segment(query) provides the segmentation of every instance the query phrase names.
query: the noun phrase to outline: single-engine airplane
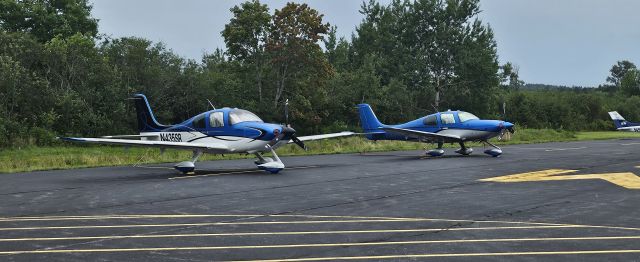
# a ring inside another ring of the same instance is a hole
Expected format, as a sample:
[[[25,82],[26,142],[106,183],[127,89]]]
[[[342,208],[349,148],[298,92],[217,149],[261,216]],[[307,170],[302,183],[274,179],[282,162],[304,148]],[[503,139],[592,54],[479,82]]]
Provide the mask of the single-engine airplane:
[[[126,135],[106,136],[99,138],[61,137],[62,140],[76,142],[148,147],[181,149],[193,151],[193,156],[191,160],[178,163],[173,167],[183,173],[193,172],[195,168],[195,163],[203,153],[221,154],[238,153],[254,154],[257,158],[255,164],[261,169],[273,173],[277,173],[285,167],[274,149],[289,143],[294,143],[305,149],[304,141],[315,140],[353,135],[353,132],[346,132],[297,137],[295,130],[287,125],[265,123],[257,116],[249,111],[236,108],[224,108],[211,110],[197,115],[179,124],[171,125],[160,125],[153,114],[146,97],[142,94],[135,94],[134,98],[140,135]],[[288,102],[285,106],[285,118],[288,123]],[[272,153],[273,159],[262,155],[265,151]]]
[[[640,132],[640,123],[635,123],[626,121],[617,111],[611,111],[613,112],[608,112],[615,125],[615,126],[618,131],[635,132]]]
[[[479,141],[494,147],[483,152],[494,157],[499,157],[502,153],[502,149],[487,140],[496,137],[502,137],[506,131],[514,133],[514,124],[508,122],[497,120],[481,120],[473,114],[462,111],[448,111],[435,113],[406,123],[394,125],[385,125],[380,122],[371,108],[368,104],[358,104],[361,124],[366,137],[370,140],[396,140],[431,143],[437,143],[438,147],[435,149],[429,150],[425,153],[430,156],[441,156],[445,153],[442,147],[444,143],[459,143],[461,148],[454,152],[463,155],[468,155],[472,153],[473,149],[465,146],[464,142],[473,141]]]

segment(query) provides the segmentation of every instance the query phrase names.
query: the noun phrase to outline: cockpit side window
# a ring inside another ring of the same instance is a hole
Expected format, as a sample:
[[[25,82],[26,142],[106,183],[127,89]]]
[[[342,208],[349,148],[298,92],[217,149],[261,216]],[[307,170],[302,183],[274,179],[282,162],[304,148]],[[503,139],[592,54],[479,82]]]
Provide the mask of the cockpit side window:
[[[423,119],[423,124],[427,126],[436,126],[437,124],[437,116],[435,115],[430,115]]]
[[[200,129],[206,128],[205,115],[203,114],[200,115],[195,117],[192,123],[194,128],[202,128]]]
[[[213,127],[223,127],[224,125],[223,112],[214,112],[210,114],[210,126]]]
[[[442,124],[446,125],[447,124],[455,124],[455,119],[453,114],[451,113],[443,113],[440,115]]]

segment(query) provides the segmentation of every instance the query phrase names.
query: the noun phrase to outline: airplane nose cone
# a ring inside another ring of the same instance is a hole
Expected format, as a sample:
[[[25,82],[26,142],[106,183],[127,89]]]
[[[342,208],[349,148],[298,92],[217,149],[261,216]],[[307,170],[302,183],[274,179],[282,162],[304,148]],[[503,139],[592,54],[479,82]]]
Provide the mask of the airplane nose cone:
[[[506,130],[507,130],[512,133],[514,132],[513,130],[514,124],[509,122],[504,121],[500,121],[497,126],[497,131]]]
[[[504,122],[504,129],[508,130],[511,133],[515,133],[514,124],[509,122]]]

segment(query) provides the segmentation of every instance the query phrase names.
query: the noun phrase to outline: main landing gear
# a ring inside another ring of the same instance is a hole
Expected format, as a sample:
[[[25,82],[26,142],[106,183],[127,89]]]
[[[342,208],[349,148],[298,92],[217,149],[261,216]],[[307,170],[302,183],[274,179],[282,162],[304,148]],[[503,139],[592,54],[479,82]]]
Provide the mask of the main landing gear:
[[[501,155],[503,151],[499,147],[492,143],[487,141],[480,141],[494,148],[485,150],[484,153],[493,157],[497,157]],[[426,151],[426,155],[430,156],[435,157],[443,156],[445,152],[442,148],[443,144],[442,142],[438,142],[438,147],[435,149],[433,149]],[[461,148],[455,151],[455,152],[462,155],[469,155],[473,152],[473,148],[467,147],[465,146],[464,142],[459,142],[460,147]]]
[[[457,153],[463,155],[469,155],[473,152],[473,148],[469,148],[464,145],[464,142],[459,142],[459,144],[461,148],[455,151]]]
[[[269,172],[273,174],[275,174],[282,170],[285,167],[273,149],[270,145],[265,146],[270,150],[274,158],[274,159],[268,157],[264,157],[258,152],[254,153],[258,159],[254,162],[257,166],[258,168]]]
[[[193,154],[191,161],[184,161],[179,163],[174,166],[175,169],[185,174],[193,173],[193,172],[195,168],[195,163],[197,160],[203,153],[201,150],[195,150],[194,149]]]
[[[445,152],[442,148],[443,144],[443,142],[438,142],[438,148],[429,150],[425,153],[430,156],[435,157],[443,156]]]
[[[436,157],[443,156],[445,152],[442,147],[443,146],[443,142],[438,142],[438,148],[429,150],[425,153],[429,156]],[[474,149],[465,146],[463,142],[459,142],[461,148],[455,151],[457,153],[463,155],[468,155],[472,153]]]

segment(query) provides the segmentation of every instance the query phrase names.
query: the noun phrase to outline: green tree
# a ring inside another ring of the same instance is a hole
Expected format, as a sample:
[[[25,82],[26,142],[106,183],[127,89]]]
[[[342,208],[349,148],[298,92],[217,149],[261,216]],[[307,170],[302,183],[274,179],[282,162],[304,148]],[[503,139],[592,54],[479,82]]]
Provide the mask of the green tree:
[[[640,95],[640,70],[636,69],[629,69],[625,74],[620,80],[620,91],[625,95],[629,96],[636,95]]]
[[[623,61],[618,61],[610,70],[611,75],[606,79],[607,81],[608,82],[618,87],[620,86],[622,78],[626,75],[629,70],[632,70],[637,68],[635,64],[627,60],[621,60]]]
[[[235,6],[229,10],[233,13],[233,16],[222,32],[227,48],[227,52],[232,60],[237,60],[253,68],[254,72],[254,78],[256,83],[258,94],[258,99],[262,101],[263,77],[267,60],[265,52],[265,44],[269,33],[269,29],[271,18],[268,7],[262,4],[257,0],[243,2],[240,6]]]
[[[508,62],[501,66],[500,67],[500,79],[501,85],[504,89],[511,90],[517,90],[524,85],[524,81],[520,80],[519,75],[519,66],[514,65],[510,62]]]
[[[0,0],[0,29],[4,31],[13,32],[26,32],[31,34],[37,38],[40,42],[45,42],[59,35],[64,38],[69,37],[77,33],[95,37],[98,31],[97,26],[97,19],[91,17],[91,11],[92,7],[87,0],[26,0],[22,1],[10,0]]]
[[[323,35],[327,33],[330,25],[322,22],[323,15],[319,14],[317,10],[311,8],[306,4],[288,3],[284,8],[275,11],[269,37],[267,44],[267,48],[271,55],[271,64],[275,66],[276,80],[276,85],[274,97],[274,106],[277,107],[281,100],[288,82],[296,82],[303,79],[297,77],[310,76],[301,73],[313,73],[317,76],[326,76],[332,70],[326,59],[318,42],[324,39]]]

